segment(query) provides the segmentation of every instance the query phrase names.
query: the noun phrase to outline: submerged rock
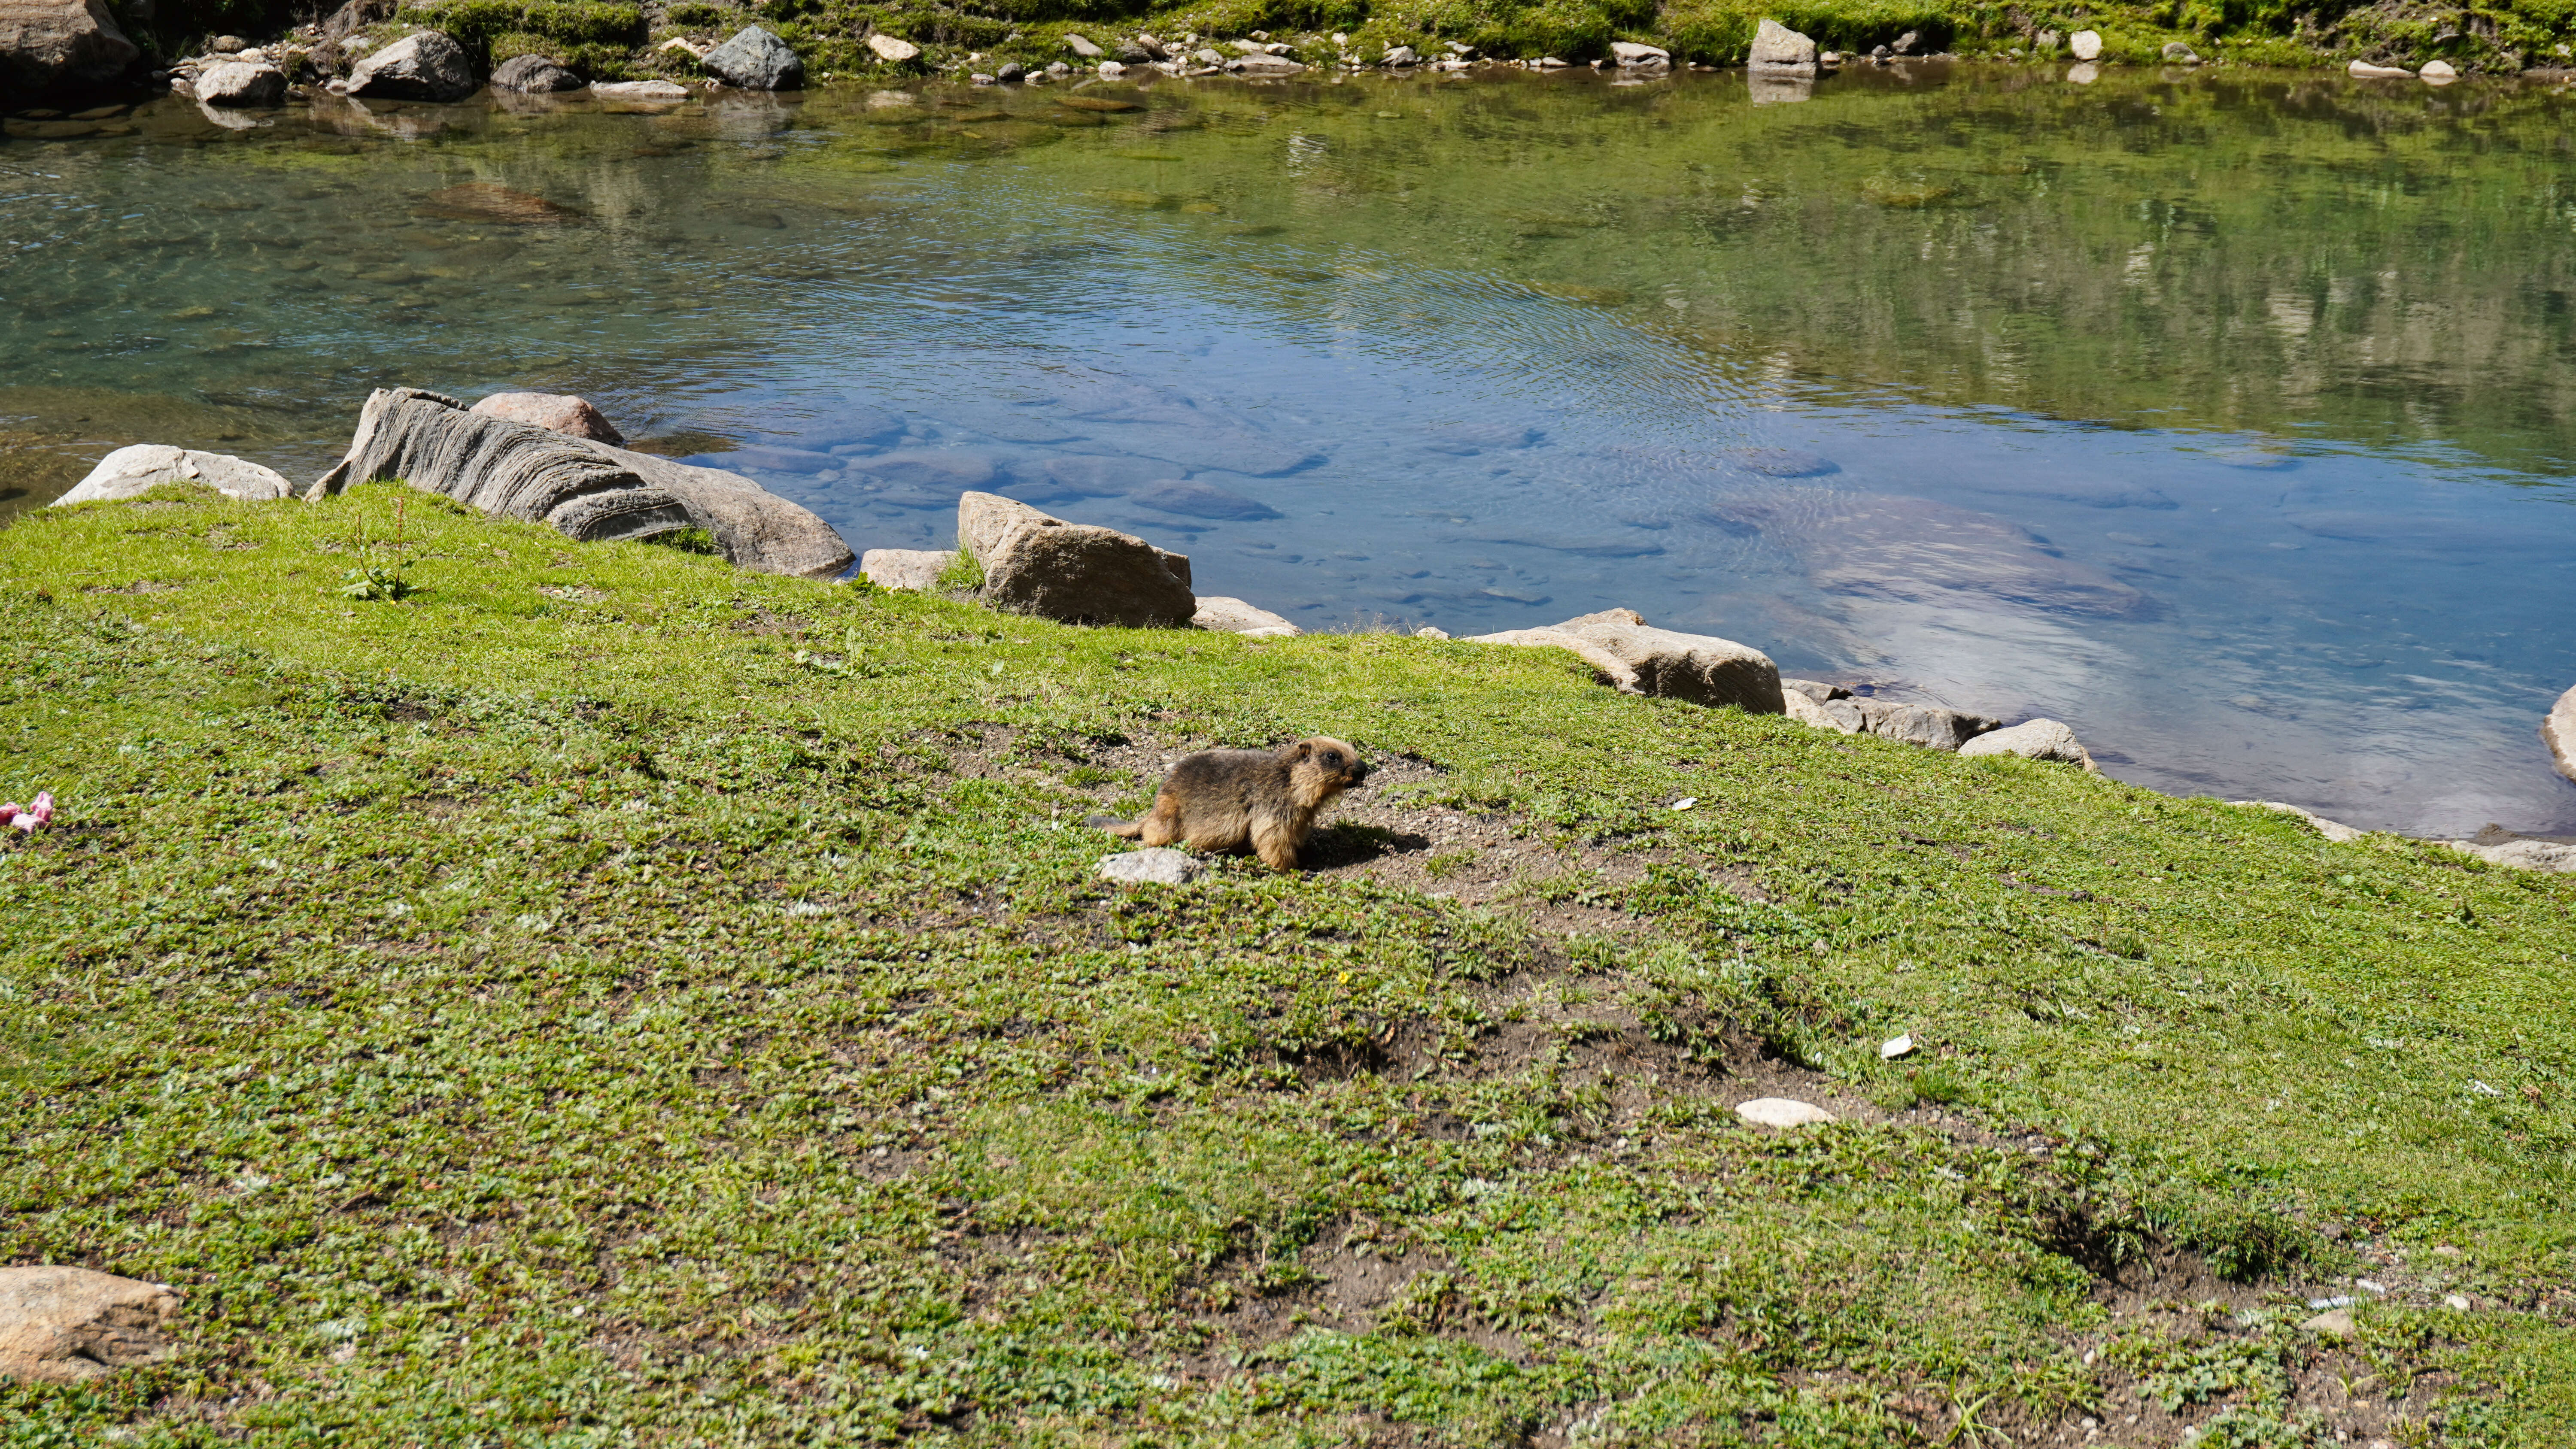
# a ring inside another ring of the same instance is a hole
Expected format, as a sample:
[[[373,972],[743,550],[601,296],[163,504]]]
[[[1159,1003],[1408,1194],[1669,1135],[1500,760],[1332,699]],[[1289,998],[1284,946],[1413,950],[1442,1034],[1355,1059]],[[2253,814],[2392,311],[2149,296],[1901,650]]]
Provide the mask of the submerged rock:
[[[179,1308],[181,1294],[173,1288],[78,1267],[22,1266],[0,1268],[0,1378],[56,1385],[80,1385],[104,1378],[118,1368],[154,1363],[169,1357],[176,1349],[167,1327]]]
[[[58,85],[99,85],[114,79],[139,57],[140,50],[121,30],[102,0],[0,0],[0,82],[8,82],[13,106]]]
[[[355,97],[449,102],[463,99],[479,88],[468,55],[456,42],[438,31],[422,31],[379,49],[356,63],[347,81],[346,94]]]
[[[726,83],[747,90],[777,91],[801,89],[804,76],[803,63],[783,40],[759,25],[747,26],[701,59],[706,70]]]
[[[1199,596],[1191,623],[1199,629],[1240,634],[1252,637],[1286,637],[1298,635],[1301,631],[1284,617],[1252,605],[1240,599],[1223,596]]]
[[[1814,77],[1817,73],[1817,46],[1811,38],[1766,17],[1760,21],[1748,54],[1748,71],[1755,75],[1779,77]]]
[[[2098,768],[2071,729],[2061,722],[2042,718],[1979,734],[1957,747],[1962,756],[2010,756],[2075,764],[2090,772],[2098,772]]]
[[[491,516],[543,523],[584,542],[643,539],[691,528],[705,529],[733,564],[756,571],[810,577],[837,576],[854,561],[848,548],[821,518],[736,473],[688,465],[471,411],[457,399],[415,388],[379,389],[366,401],[348,455],[306,493],[316,498],[358,482],[392,478],[458,500]]]
[[[233,456],[183,449],[172,446],[146,444],[119,448],[100,461],[80,482],[53,503],[55,507],[136,497],[158,485],[173,482],[198,482],[240,502],[276,501],[293,495],[292,482],[266,467]]]
[[[1070,523],[998,495],[970,491],[959,498],[959,541],[985,569],[984,600],[995,607],[1074,623],[1133,627],[1188,627],[1196,612],[1187,558],[1109,528]]]
[[[1977,596],[2049,610],[2103,617],[2130,617],[2151,613],[2152,600],[2101,570],[2060,558],[2006,519],[1918,498],[1812,489],[1753,492],[1725,498],[1709,510],[1711,520],[1735,530],[1759,532],[1801,557],[1817,585],[1831,592],[1919,604],[1977,604]]]
[[[684,86],[666,80],[649,80],[634,82],[597,83],[589,88],[593,96],[611,100],[663,102],[675,102],[686,100],[691,92]]]
[[[954,551],[874,549],[863,554],[860,561],[861,574],[880,588],[908,591],[925,591],[933,588],[939,578],[958,557]]]
[[[504,61],[493,73],[490,83],[494,89],[524,93],[551,93],[579,89],[584,84],[580,78],[557,61],[533,54],[523,54]]]

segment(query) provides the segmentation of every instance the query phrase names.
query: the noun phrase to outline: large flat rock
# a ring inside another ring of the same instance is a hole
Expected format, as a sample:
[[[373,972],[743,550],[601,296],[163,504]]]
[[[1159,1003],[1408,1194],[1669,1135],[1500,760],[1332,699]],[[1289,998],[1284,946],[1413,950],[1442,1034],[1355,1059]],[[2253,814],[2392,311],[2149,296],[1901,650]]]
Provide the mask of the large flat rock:
[[[0,1377],[56,1385],[80,1385],[104,1378],[116,1369],[161,1361],[175,1350],[167,1329],[179,1306],[180,1294],[172,1288],[78,1267],[22,1266],[0,1268]]]
[[[68,492],[54,501],[54,507],[131,498],[167,482],[191,482],[208,486],[237,501],[278,501],[294,494],[292,482],[272,470],[236,457],[164,445],[140,444],[114,450]]]
[[[591,542],[644,539],[692,528],[705,529],[732,563],[756,571],[810,577],[834,577],[854,563],[850,550],[824,520],[741,475],[677,462],[471,410],[457,399],[415,388],[378,389],[364,406],[349,452],[308,494],[316,497],[364,480],[393,479],[455,499],[490,516],[550,524],[568,537]]]
[[[140,56],[139,49],[121,30],[102,0],[0,0],[0,94],[16,97],[32,97],[59,86],[96,85],[113,80]]]

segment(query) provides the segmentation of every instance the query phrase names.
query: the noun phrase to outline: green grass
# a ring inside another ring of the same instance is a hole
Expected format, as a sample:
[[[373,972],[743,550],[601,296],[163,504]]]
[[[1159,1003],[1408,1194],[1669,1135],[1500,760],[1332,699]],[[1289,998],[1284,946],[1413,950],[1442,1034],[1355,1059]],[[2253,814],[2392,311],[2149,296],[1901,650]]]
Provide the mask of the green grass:
[[[0,1385],[0,1442],[339,1444],[1511,1444],[1579,1424],[1594,1443],[1966,1444],[1988,1429],[2174,1406],[2225,1443],[2312,1440],[2301,1385],[2331,1369],[2432,1443],[2555,1446],[2576,1433],[2574,883],[2383,836],[2335,847],[2283,816],[2155,795],[2055,766],[1959,758],[1597,689],[1557,655],[1401,637],[1073,630],[941,599],[737,573],[702,555],[485,523],[385,484],[323,504],[240,505],[186,493],[35,515],[0,535],[0,795],[57,794],[55,828],[0,850],[0,1254],[173,1282],[188,1291],[182,1356],[89,1392]],[[1108,886],[1085,812],[1151,791],[1142,752],[1317,732],[1426,766],[1415,802],[1499,817],[1578,863],[1478,905],[1352,872],[1276,875],[1232,859],[1186,890]],[[2397,1279],[2347,1353],[2297,1333],[2298,1295],[2358,1274]],[[2252,1284],[2238,1312],[2116,1298],[2176,1250]],[[1763,1081],[1843,1102],[1853,1121],[1779,1136],[1739,1128],[1724,1104]],[[356,601],[339,592],[361,545],[398,549],[410,597]]]

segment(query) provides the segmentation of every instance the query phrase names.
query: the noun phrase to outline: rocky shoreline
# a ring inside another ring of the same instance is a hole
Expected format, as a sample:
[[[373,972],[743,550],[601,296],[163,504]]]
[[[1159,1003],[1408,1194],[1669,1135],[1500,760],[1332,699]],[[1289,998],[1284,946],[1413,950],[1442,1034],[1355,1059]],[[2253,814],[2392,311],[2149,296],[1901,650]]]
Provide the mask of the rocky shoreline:
[[[392,388],[370,394],[343,459],[302,489],[274,471],[236,457],[147,443],[116,449],[53,506],[132,499],[168,482],[199,484],[242,502],[322,499],[358,482],[399,479],[498,519],[545,524],[577,542],[698,540],[742,569],[819,579],[858,580],[878,589],[946,593],[995,609],[1080,626],[1199,629],[1270,640],[1302,633],[1285,617],[1238,598],[1196,595],[1189,556],[1108,527],[1067,520],[998,494],[960,490],[956,550],[852,550],[826,521],[744,475],[625,450],[617,427],[584,398],[499,392],[474,404],[423,389]],[[1600,684],[1623,693],[1785,716],[1815,730],[1883,739],[1972,758],[2006,756],[2100,770],[2071,727],[2043,717],[2013,723],[1937,704],[1864,697],[1836,683],[1783,677],[1767,653],[1733,640],[1655,628],[1638,612],[1620,607],[1546,625],[1458,639],[1429,626],[1415,631],[1425,641],[1560,650],[1580,661]],[[2475,839],[2435,841],[2505,867],[2576,874],[2576,841],[2524,836],[2491,825]],[[2562,774],[2576,781],[2576,688],[2568,689],[2539,727]],[[2337,844],[2370,834],[2280,801],[2231,802],[2293,814]]]
[[[1843,66],[1901,67],[1926,61],[2072,65],[2065,78],[2087,83],[2109,65],[2335,67],[2356,78],[2450,84],[2468,75],[2524,75],[2561,81],[2571,46],[2494,27],[2418,26],[2398,13],[2285,36],[2174,29],[2152,16],[2105,18],[2069,32],[2013,11],[2010,23],[1918,18],[1814,23],[1815,39],[1765,16],[1696,27],[1664,17],[1636,32],[1495,34],[1490,20],[1462,35],[1441,33],[1442,22],[1379,16],[1337,31],[1212,27],[1194,11],[1142,17],[1132,32],[1070,21],[921,26],[876,11],[839,25],[708,4],[534,8],[350,0],[324,18],[234,34],[188,29],[184,18],[129,3],[127,25],[101,0],[9,0],[0,7],[0,69],[27,120],[46,109],[165,89],[219,108],[261,109],[328,94],[453,103],[483,88],[529,94],[591,89],[605,96],[662,97],[699,85],[774,92],[839,80],[878,81],[935,76],[987,85],[1148,76],[1281,78],[1310,73],[1447,74],[1496,68],[1543,72],[1587,67],[1637,81],[1681,71],[1745,70],[1765,100],[1793,99]]]

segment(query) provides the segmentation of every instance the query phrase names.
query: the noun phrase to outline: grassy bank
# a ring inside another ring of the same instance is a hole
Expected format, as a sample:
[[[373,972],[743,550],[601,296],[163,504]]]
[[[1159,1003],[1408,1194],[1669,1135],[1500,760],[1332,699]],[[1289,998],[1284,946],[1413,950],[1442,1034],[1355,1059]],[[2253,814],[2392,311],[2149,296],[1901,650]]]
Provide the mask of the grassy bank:
[[[187,1289],[183,1355],[94,1391],[0,1387],[0,1443],[512,1444],[2095,1443],[2330,1443],[2563,1444],[2576,1430],[2576,1113],[2576,887],[2388,837],[2330,846],[2292,821],[2018,761],[1973,761],[1599,690],[1559,656],[1383,635],[1285,639],[1066,629],[944,600],[738,574],[703,556],[482,523],[388,484],[312,508],[184,496],[39,514],[0,534],[0,636],[12,706],[0,794],[56,793],[62,816],[0,857],[0,1261],[83,1263]],[[1140,805],[1173,752],[1311,733],[1350,737],[1382,767],[1295,876],[1232,860],[1185,889],[1109,887],[1087,811]],[[1766,1094],[1826,1103],[1843,1121],[1783,1135],[1740,1127],[1730,1107]],[[2321,1295],[2361,1298],[2350,1344],[2298,1329]],[[396,603],[340,595],[362,558],[417,589]]]

